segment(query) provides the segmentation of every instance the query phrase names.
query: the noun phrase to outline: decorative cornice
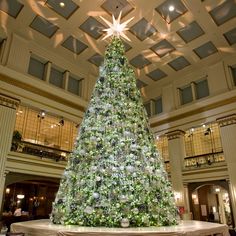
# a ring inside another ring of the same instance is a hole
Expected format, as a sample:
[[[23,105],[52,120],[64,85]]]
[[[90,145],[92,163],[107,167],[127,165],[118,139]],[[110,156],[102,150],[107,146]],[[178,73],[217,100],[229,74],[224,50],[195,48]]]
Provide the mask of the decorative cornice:
[[[224,117],[219,118],[216,120],[218,123],[220,127],[228,126],[234,124],[236,124],[236,114],[234,114]]]
[[[175,131],[171,131],[167,133],[166,133],[168,140],[176,139],[179,138],[185,134],[185,132],[181,130],[173,130]]]
[[[0,105],[5,106],[10,108],[15,109],[19,106],[20,100],[16,99],[6,95],[0,93]]]

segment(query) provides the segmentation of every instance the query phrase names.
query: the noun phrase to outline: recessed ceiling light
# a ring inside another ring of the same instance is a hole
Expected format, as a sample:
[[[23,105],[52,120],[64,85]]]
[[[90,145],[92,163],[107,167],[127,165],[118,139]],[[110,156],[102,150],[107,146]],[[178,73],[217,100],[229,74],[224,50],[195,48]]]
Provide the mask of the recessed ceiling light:
[[[59,3],[60,7],[65,7],[65,3],[63,2],[61,2]]]
[[[172,5],[169,6],[169,11],[171,12],[175,10],[175,7]]]

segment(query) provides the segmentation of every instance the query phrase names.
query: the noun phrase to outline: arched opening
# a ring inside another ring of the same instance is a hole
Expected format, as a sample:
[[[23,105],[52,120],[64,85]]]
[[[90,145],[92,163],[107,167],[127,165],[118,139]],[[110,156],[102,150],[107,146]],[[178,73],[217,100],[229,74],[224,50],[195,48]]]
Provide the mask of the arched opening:
[[[189,184],[189,188],[190,206],[193,216],[194,220],[206,221],[218,223],[226,224],[230,226],[233,226],[232,212],[231,207],[229,191],[228,185],[226,181],[211,181],[213,182],[197,183]]]
[[[6,179],[6,185],[4,195],[5,193],[3,204],[2,213],[2,217],[3,221],[9,229],[11,223],[36,219],[50,218],[49,217],[52,207],[52,202],[54,201],[59,185],[59,179],[53,178],[44,177],[14,173],[10,173]]]

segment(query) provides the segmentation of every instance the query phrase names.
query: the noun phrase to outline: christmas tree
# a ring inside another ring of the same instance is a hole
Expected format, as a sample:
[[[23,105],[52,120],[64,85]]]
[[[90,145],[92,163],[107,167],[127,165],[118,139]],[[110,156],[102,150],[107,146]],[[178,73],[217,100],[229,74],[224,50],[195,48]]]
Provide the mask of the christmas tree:
[[[136,86],[136,81],[133,69],[129,66],[122,40],[114,35],[105,53],[104,65],[100,67],[100,76],[96,83],[87,111],[81,124],[75,147],[64,173],[53,207],[51,218],[52,222],[56,224],[90,226],[121,227],[159,226],[176,224],[177,212],[174,202],[173,193],[160,155],[156,149],[155,141],[150,129],[148,119],[140,93]]]

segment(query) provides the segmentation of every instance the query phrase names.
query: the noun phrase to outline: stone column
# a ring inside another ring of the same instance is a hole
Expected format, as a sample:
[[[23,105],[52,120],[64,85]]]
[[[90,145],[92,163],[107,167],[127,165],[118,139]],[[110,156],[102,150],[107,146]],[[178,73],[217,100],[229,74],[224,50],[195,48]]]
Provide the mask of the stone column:
[[[184,165],[185,149],[184,140],[184,136],[185,132],[180,130],[176,130],[171,132],[167,133],[168,143],[168,149],[169,153],[170,165],[171,180],[174,192],[175,192],[175,197],[177,206],[185,207],[183,208],[188,211],[188,205],[186,201],[185,194],[186,196],[186,190],[185,190],[182,178],[182,170]]]
[[[0,208],[1,210],[5,186],[5,174],[6,176],[5,167],[7,158],[7,154],[9,153],[11,147],[12,137],[14,129],[16,116],[16,109],[19,104],[19,100],[10,97],[2,94],[0,94],[0,147]]]
[[[69,71],[65,71],[63,75],[63,88],[67,91],[68,91],[68,87],[70,72]]]
[[[220,128],[221,138],[224,155],[227,164],[229,177],[230,182],[229,183],[232,210],[234,218],[234,223],[236,223],[235,221],[236,217],[236,153],[236,122],[236,114],[232,114],[232,115],[225,117],[223,117],[216,120],[218,121]]]
[[[44,76],[44,80],[48,83],[50,82],[50,75],[52,66],[52,62],[48,61],[45,66]]]

